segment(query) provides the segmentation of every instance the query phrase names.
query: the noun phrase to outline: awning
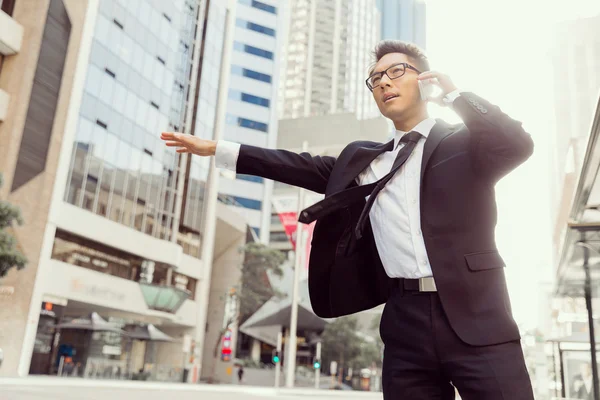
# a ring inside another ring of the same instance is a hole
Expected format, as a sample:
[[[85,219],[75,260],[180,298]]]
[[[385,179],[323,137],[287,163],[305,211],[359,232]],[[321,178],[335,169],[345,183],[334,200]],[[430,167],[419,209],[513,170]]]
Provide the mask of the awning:
[[[171,342],[175,341],[175,339],[161,331],[152,324],[146,325],[128,325],[125,329],[127,336],[135,340],[148,341],[154,341]]]
[[[176,313],[186,299],[190,298],[190,292],[173,286],[158,285],[140,282],[139,284],[145,301],[147,305],[150,309],[171,313]]]
[[[74,318],[58,324],[55,328],[63,330],[79,330],[100,332],[100,331],[120,333],[121,335],[126,333],[116,325],[105,320],[96,312],[92,312],[89,316]]]

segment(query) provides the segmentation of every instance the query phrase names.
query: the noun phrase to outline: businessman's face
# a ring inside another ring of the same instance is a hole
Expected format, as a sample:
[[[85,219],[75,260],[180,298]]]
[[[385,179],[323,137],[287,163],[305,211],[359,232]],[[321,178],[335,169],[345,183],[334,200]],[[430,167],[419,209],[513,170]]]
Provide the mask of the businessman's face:
[[[417,80],[418,72],[410,68],[406,68],[403,75],[395,79],[391,79],[384,73],[378,81],[375,82],[379,84],[373,88],[373,96],[382,115],[394,121],[409,118],[422,111],[426,104],[421,100]],[[400,63],[406,63],[414,67],[414,63],[407,55],[400,53],[388,53],[380,59],[372,70],[371,75],[384,71],[393,66]]]

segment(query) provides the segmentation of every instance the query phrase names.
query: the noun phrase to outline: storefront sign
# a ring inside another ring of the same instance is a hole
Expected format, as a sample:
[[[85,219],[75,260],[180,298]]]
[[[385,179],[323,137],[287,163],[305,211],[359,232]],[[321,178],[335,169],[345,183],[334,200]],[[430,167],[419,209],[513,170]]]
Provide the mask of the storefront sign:
[[[118,292],[110,288],[106,287],[100,286],[94,283],[86,282],[75,278],[71,280],[71,288],[73,292],[75,292],[91,296],[92,297],[109,301],[116,301],[118,302],[126,300],[126,296],[123,292]]]
[[[121,355],[121,348],[120,346],[116,346],[104,345],[102,349],[102,354],[108,355],[112,355],[117,356]]]

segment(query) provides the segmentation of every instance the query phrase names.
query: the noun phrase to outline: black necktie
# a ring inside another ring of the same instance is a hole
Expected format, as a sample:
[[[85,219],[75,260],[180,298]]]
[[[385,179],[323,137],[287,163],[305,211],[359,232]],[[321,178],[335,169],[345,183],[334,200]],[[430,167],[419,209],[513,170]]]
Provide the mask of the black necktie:
[[[422,135],[415,131],[405,134],[401,139],[399,143],[407,143],[399,152],[389,173],[378,181],[370,184],[351,188],[337,193],[325,199],[302,211],[299,220],[301,222],[307,224],[330,213],[335,210],[345,207],[370,195],[369,199],[360,216],[355,231],[358,240],[362,237],[362,231],[366,219],[377,195],[406,161],[409,157]]]

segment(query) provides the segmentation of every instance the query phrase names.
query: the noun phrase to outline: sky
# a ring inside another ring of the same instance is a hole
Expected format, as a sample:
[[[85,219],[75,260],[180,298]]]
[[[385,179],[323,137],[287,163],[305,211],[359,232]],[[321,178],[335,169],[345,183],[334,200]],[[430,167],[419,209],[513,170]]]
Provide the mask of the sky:
[[[561,21],[600,14],[600,0],[572,0],[568,2],[555,0],[427,0],[427,51],[432,69],[448,74],[460,89],[471,91],[497,105],[510,116],[522,122],[524,127],[533,137],[535,144],[535,154],[524,164],[500,182],[496,189],[499,214],[496,235],[498,247],[507,265],[506,274],[515,318],[523,329],[531,329],[544,322],[539,307],[543,304],[540,300],[541,285],[552,285],[554,273],[551,238],[552,232],[549,194],[549,139],[554,133],[552,66],[549,61],[548,50],[551,45],[555,24]],[[441,117],[451,122],[461,121],[449,110],[431,106],[431,116]]]

